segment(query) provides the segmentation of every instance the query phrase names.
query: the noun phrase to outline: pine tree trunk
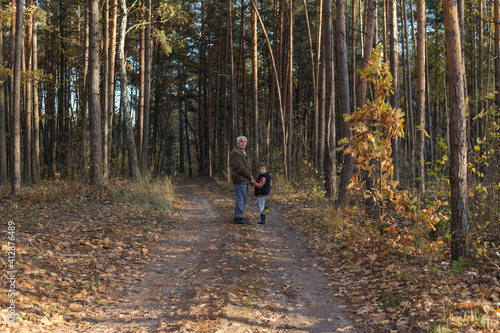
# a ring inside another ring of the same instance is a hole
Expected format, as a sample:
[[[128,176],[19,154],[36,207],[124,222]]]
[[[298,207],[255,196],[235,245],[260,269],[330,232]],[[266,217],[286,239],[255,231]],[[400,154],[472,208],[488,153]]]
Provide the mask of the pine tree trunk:
[[[351,102],[352,107],[352,111],[354,111],[357,105],[356,100],[356,33],[355,29],[356,25],[356,8],[355,4],[356,4],[355,0],[352,0],[352,26],[353,28],[351,34],[352,34],[351,43],[351,72],[352,76],[351,81],[351,88],[352,104]]]
[[[118,47],[118,59],[120,64],[121,88],[121,109],[123,110],[126,142],[128,151],[129,170],[129,174],[133,181],[140,181],[140,173],[136,146],[134,138],[130,110],[130,106],[128,94],[128,89],[127,60],[125,54],[125,43],[127,24],[127,19],[128,13],[126,0],[121,0],[121,19],[119,40]]]
[[[323,32],[322,33],[323,25],[323,0],[320,0],[318,6],[319,12],[318,16],[319,20],[317,24],[318,28],[317,35],[317,40],[316,61],[314,71],[315,69],[317,108],[315,116],[315,126],[314,130],[315,136],[315,165],[321,175],[323,171],[324,151],[324,130],[322,130],[322,122],[324,111],[323,99],[321,95],[323,90],[319,86],[323,84],[320,74],[322,64],[320,60],[322,43],[321,43]]]
[[[109,86],[109,38],[109,0],[104,0],[104,7],[103,38],[103,71],[102,94],[100,95],[102,106],[101,118],[102,120],[102,144],[103,152],[102,150],[103,162],[103,176],[104,180],[107,180],[109,176],[108,158],[109,154],[109,126],[108,122],[109,120],[108,116],[109,110],[108,92]]]
[[[483,0],[479,0],[478,9],[478,49],[477,74],[477,96],[483,96],[483,63],[484,59],[483,52]],[[479,136],[482,140],[484,136],[483,125],[483,120],[480,118],[477,119],[478,127],[478,138]],[[479,113],[484,109],[484,105],[483,98],[478,98],[479,108]]]
[[[149,160],[149,142],[150,134],[149,130],[150,126],[151,100],[151,61],[152,57],[151,52],[151,4],[151,0],[146,0],[146,13],[145,19],[147,23],[145,30],[145,50],[144,54],[145,60],[144,94],[144,106],[143,123],[142,146],[142,161],[141,161],[143,173],[147,175]]]
[[[231,129],[232,127],[231,136],[231,140],[229,145],[232,146],[236,143],[236,139],[239,135],[237,125],[237,111],[236,102],[237,94],[236,89],[235,70],[233,50],[233,35],[232,31],[233,27],[232,22],[232,15],[231,0],[228,0],[227,4],[228,18],[227,26],[228,32],[228,51],[230,71],[230,81],[231,89],[230,87],[231,109]]]
[[[16,0],[15,39],[13,71],[12,109],[11,142],[11,158],[12,162],[11,175],[11,192],[15,195],[20,194],[21,190],[21,124],[20,114],[21,110],[21,77],[23,30],[23,0]]]
[[[447,79],[449,88],[448,92],[449,96],[450,110],[450,176],[451,196],[450,200],[451,206],[451,233],[452,237],[451,254],[453,262],[461,257],[470,257],[470,251],[468,221],[467,186],[467,151],[466,128],[465,101],[464,78],[463,74],[464,70],[464,66],[462,58],[462,52],[459,23],[457,9],[457,5],[455,0],[444,0],[443,2],[447,56]]]
[[[350,97],[349,78],[347,52],[346,29],[346,17],[345,13],[346,9],[346,0],[337,0],[336,23],[337,49],[337,57],[338,97],[338,102],[341,125],[341,131],[342,137],[350,138],[352,134],[351,130],[344,121],[343,114],[351,114]],[[344,163],[341,174],[340,186],[338,198],[340,200],[344,199],[346,193],[346,189],[350,182],[354,169],[353,158],[351,154],[345,156]]]
[[[425,88],[426,84],[425,77],[426,37],[426,21],[425,0],[417,0],[417,43],[416,66],[417,87],[416,92],[416,145],[415,149],[416,165],[416,186],[420,194],[425,192],[425,137],[424,133],[425,129]]]
[[[314,145],[313,150],[315,154],[314,158],[314,162],[316,166],[318,162],[317,149],[319,121],[319,109],[318,102],[319,98],[318,87],[318,83],[316,75],[316,69],[314,51],[312,40],[311,31],[311,27],[309,19],[306,0],[303,0],[306,19],[306,23],[308,32],[308,38],[310,51],[311,61],[312,89],[313,87],[313,105],[314,109],[313,113],[314,119],[314,129],[313,127],[314,135]]]
[[[6,186],[8,182],[7,150],[7,146],[6,137],[7,130],[6,126],[7,110],[5,100],[5,91],[6,81],[2,76],[0,79],[0,186]],[[3,40],[4,36],[3,29],[0,29],[0,64],[4,64],[3,49],[4,45]],[[0,0],[0,7],[3,7],[3,1]],[[3,23],[1,23],[0,27],[3,28]]]
[[[92,184],[99,184],[103,181],[102,156],[102,140],[101,113],[99,85],[99,18],[98,0],[90,0],[89,5],[89,91],[89,109],[90,155],[90,180]]]
[[[495,35],[494,39],[495,49],[495,89],[497,92],[495,99],[496,107],[500,109],[500,0],[494,0],[494,25]]]
[[[413,112],[413,107],[411,70],[410,59],[410,42],[409,31],[407,21],[406,0],[401,0],[401,4],[402,8],[404,25],[403,33],[404,45],[404,67],[406,68],[405,77],[405,83],[406,97],[405,99],[407,115],[408,132],[408,158],[411,164],[415,159],[414,155],[415,141],[415,130]],[[412,183],[415,179],[414,169],[410,166],[410,174],[409,178]]]
[[[35,184],[39,182],[40,178],[40,115],[38,89],[38,79],[36,75],[35,76],[32,83],[33,85],[33,129],[32,152],[32,179]],[[33,25],[32,44],[33,54],[32,67],[34,72],[36,73],[38,69],[38,37],[37,23],[35,19],[32,24]]]
[[[382,14],[383,18],[383,53],[384,61],[389,61],[389,57],[388,56],[389,52],[388,50],[389,42],[388,21],[388,1],[391,1],[389,0],[382,0],[383,12]]]
[[[373,37],[375,24],[375,14],[376,0],[367,0],[365,5],[366,17],[366,36],[364,39],[363,52],[364,56],[363,57],[362,68],[365,68],[370,58],[373,44]],[[357,95],[356,99],[358,108],[362,108],[366,101],[367,84],[366,79],[359,79],[357,87]],[[367,211],[369,216],[374,217],[378,215],[378,208],[376,207],[376,203],[373,197],[371,197],[366,201]],[[374,191],[375,182],[373,178],[367,177],[366,180],[366,190],[373,193]]]
[[[116,42],[117,12],[117,0],[111,0],[110,7],[111,13],[110,24],[109,28],[110,32],[109,37],[110,37],[109,46],[109,62],[108,67],[109,75],[108,73],[109,79],[108,84],[109,84],[107,92],[108,92],[108,123],[109,127],[108,132],[108,152],[110,153],[111,149],[113,122],[115,111],[115,74],[116,52]]]
[[[184,138],[184,121],[182,113],[182,100],[179,100],[179,108],[178,112],[179,122],[179,173],[181,174],[185,174],[185,156],[184,145],[185,147]],[[180,88],[179,91],[183,91]]]
[[[24,108],[25,108],[24,141],[24,181],[26,186],[31,185],[32,181],[31,148],[32,150],[32,126],[33,118],[32,120],[33,102],[33,83],[32,79],[27,79],[24,84],[24,88],[26,99]],[[24,64],[26,72],[32,72],[32,62],[33,56],[32,43],[33,21],[33,14],[31,13],[27,16],[26,35],[26,52],[23,52]],[[28,0],[27,3],[28,8],[33,5],[33,0]]]
[[[135,122],[136,126],[135,131],[137,135],[136,138],[138,150],[138,157],[142,162],[142,153],[141,151],[143,140],[144,108],[144,104],[145,96],[144,92],[145,84],[145,27],[141,26],[139,32],[139,84],[138,88],[139,92],[138,103],[138,108],[136,114],[136,120]],[[145,20],[145,0],[141,0],[140,13],[141,21]],[[146,171],[140,165],[142,172]]]
[[[87,156],[88,144],[88,118],[87,114],[88,102],[88,84],[89,38],[89,12],[88,1],[85,1],[85,19],[83,49],[82,69],[80,75],[80,99],[81,125],[82,145],[81,150],[83,174],[85,180],[88,176],[88,160]]]
[[[399,105],[400,92],[399,85],[399,61],[398,38],[397,11],[397,0],[388,0],[388,11],[389,43],[389,52],[390,70],[393,77],[393,94],[390,98],[391,107],[398,109]],[[394,167],[394,174],[393,176],[395,181],[400,181],[401,165],[401,141],[399,137],[395,137],[392,141],[392,155]]]
[[[293,63],[293,45],[294,23],[293,13],[294,13],[293,0],[289,0],[289,33],[288,40],[287,75],[288,78],[286,91],[288,91],[287,100],[288,122],[288,126],[286,136],[287,142],[284,146],[286,150],[287,160],[287,170],[290,170],[292,165],[292,150],[293,128]],[[288,175],[284,176],[288,179]]]
[[[56,65],[55,59],[57,52],[56,40],[57,38],[56,32],[57,26],[57,16],[55,12],[55,6],[54,2],[49,3],[49,4],[52,15],[50,22],[50,31],[48,35],[46,60],[47,74],[51,75],[53,79],[46,83],[47,94],[46,101],[46,108],[47,128],[48,150],[49,176],[53,178],[56,177],[57,170],[56,165],[56,115],[55,108]]]
[[[251,37],[252,39],[251,43],[252,63],[252,110],[254,125],[254,138],[253,142],[255,154],[255,161],[260,161],[259,146],[259,116],[258,93],[258,51],[257,47],[258,37],[257,25],[256,4],[256,0],[249,0],[254,4],[251,8]]]
[[[337,184],[336,145],[335,97],[334,64],[334,58],[333,53],[334,49],[333,44],[333,27],[332,12],[333,4],[332,0],[324,0],[324,34],[325,38],[324,42],[325,50],[324,60],[325,66],[325,89],[326,97],[325,104],[326,126],[327,124],[326,138],[325,179],[325,186],[326,196],[336,201],[338,195]]]

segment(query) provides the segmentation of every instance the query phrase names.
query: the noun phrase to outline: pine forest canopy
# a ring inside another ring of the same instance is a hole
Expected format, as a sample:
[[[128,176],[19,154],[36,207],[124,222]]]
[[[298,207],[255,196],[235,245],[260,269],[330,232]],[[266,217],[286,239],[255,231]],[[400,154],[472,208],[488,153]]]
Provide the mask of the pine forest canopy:
[[[378,91],[360,73],[370,60],[373,49],[381,45],[381,58],[390,68],[392,85],[387,104],[402,111],[404,136],[392,139],[391,158],[394,168],[393,176],[400,186],[424,193],[429,187],[451,184],[451,210],[462,210],[455,218],[466,224],[467,187],[498,186],[500,79],[500,0],[423,0],[219,1],[111,0],[2,1],[1,10],[0,163],[0,184],[10,183],[13,194],[43,179],[79,179],[97,184],[114,177],[125,176],[138,180],[148,175],[175,174],[218,176],[227,175],[229,153],[239,135],[247,135],[254,166],[260,161],[268,163],[273,171],[287,179],[303,180],[309,177],[324,181],[325,195],[342,200],[352,175],[358,170],[354,156],[343,154],[338,141],[353,136],[342,115],[353,113],[377,98]],[[366,180],[372,187],[379,183],[376,175]]]

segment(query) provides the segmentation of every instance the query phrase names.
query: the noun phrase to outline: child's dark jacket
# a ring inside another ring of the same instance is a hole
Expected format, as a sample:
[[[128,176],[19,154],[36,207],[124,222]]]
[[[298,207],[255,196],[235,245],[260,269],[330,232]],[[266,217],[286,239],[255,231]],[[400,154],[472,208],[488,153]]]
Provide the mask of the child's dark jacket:
[[[263,174],[260,174],[256,181],[255,186],[255,196],[267,196],[270,194],[271,182],[271,177],[267,172]],[[263,185],[259,185],[262,178],[263,178],[267,179]]]

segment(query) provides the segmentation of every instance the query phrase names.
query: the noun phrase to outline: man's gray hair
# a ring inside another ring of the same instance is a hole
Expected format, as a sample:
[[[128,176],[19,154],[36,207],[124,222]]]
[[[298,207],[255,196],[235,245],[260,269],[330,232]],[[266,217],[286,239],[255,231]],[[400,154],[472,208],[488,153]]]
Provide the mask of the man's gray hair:
[[[244,139],[248,141],[247,137],[245,136],[241,136],[237,137],[237,140],[236,141],[238,142],[242,139]]]

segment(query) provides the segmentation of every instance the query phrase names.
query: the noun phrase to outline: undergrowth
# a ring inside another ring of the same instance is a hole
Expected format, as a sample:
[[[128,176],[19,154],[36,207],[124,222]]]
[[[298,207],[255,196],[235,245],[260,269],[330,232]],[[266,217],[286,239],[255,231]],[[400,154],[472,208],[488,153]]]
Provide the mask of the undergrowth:
[[[7,188],[0,189],[0,195],[6,200],[11,200],[13,206],[17,205],[21,202],[35,204],[48,204],[52,203],[67,204],[78,202],[114,203],[117,202],[131,205],[137,208],[147,210],[171,210],[174,197],[172,178],[166,178],[149,180],[139,183],[135,183],[123,178],[116,178],[100,185],[90,185],[79,182],[70,182],[58,180],[43,181],[36,185],[30,187],[24,188],[22,194],[11,197]]]

